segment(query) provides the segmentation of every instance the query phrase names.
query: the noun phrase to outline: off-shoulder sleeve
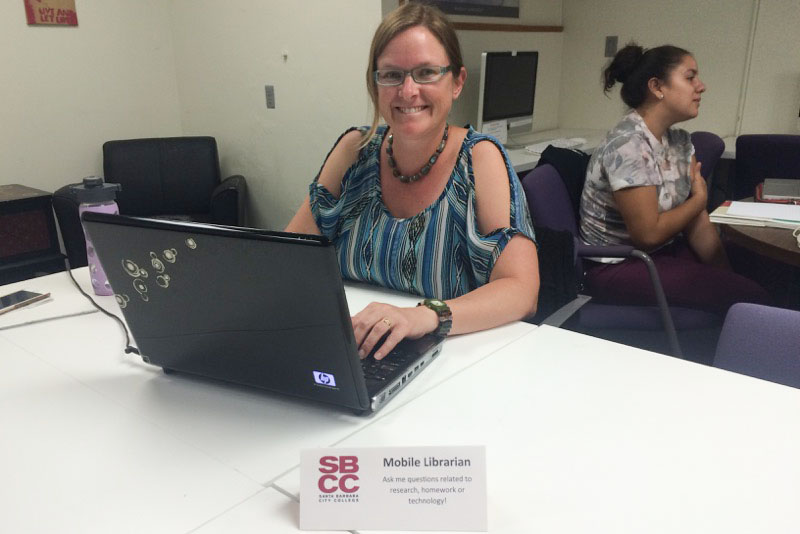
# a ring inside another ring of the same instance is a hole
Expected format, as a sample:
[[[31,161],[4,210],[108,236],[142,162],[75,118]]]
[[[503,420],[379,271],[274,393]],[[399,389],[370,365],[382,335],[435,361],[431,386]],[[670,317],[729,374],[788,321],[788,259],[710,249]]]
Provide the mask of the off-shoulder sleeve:
[[[492,270],[497,260],[510,240],[517,235],[525,236],[536,244],[536,239],[526,198],[520,181],[510,162],[508,155],[501,143],[491,136],[479,135],[471,144],[470,151],[477,142],[485,140],[493,142],[501,152],[505,165],[509,182],[510,194],[510,226],[503,228],[498,228],[485,235],[479,231],[477,212],[477,200],[475,195],[471,156],[469,158],[469,173],[472,186],[466,214],[468,251],[475,278],[482,284],[487,283]]]
[[[327,188],[318,182],[321,171],[333,150],[345,135],[354,130],[363,130],[363,128],[352,127],[341,134],[328,153],[315,178],[309,186],[309,200],[312,215],[318,227],[324,236],[332,240],[340,231],[342,213],[350,196],[346,194],[350,176],[358,163],[357,161],[343,176],[340,197],[336,198]]]

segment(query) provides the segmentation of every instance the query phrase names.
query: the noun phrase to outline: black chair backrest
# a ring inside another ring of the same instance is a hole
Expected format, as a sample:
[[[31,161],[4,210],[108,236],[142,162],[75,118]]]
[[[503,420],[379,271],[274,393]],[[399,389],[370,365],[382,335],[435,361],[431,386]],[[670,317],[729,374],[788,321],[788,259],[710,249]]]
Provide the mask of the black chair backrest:
[[[736,141],[736,172],[732,198],[737,199],[753,196],[756,185],[767,178],[795,178],[800,177],[800,135],[772,134],[755,134],[751,135],[740,135]]]
[[[220,182],[220,172],[216,140],[212,137],[174,137],[107,141],[103,146],[104,177],[107,182],[122,184],[122,188],[117,199],[121,212],[132,216],[146,216],[166,214],[192,214],[209,212],[211,193]]]

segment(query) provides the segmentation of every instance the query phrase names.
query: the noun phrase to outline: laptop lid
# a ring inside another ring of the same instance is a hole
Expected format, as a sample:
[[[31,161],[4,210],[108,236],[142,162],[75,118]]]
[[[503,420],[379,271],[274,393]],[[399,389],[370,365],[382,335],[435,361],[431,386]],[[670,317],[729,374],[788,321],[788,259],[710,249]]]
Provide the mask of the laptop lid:
[[[362,411],[370,410],[370,400],[365,384],[334,247],[325,237],[190,223],[183,223],[86,212],[81,217],[143,358],[150,363],[172,370],[266,389]]]

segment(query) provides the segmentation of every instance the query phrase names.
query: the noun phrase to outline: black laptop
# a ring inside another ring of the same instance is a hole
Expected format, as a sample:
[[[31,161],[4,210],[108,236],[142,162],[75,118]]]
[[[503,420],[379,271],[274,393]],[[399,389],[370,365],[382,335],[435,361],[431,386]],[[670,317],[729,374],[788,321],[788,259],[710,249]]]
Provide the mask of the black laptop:
[[[334,246],[325,237],[203,224],[176,222],[86,212],[81,216],[143,359],[170,372],[188,373],[338,405],[363,413],[376,412],[439,354],[442,339],[432,336],[402,341],[394,351],[379,362],[370,356],[363,361],[359,358]]]

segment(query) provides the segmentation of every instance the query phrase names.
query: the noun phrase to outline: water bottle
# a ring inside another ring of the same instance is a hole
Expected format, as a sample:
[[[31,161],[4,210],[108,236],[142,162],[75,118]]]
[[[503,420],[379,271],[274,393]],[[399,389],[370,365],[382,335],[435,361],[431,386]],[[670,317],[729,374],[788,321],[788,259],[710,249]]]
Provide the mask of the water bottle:
[[[82,184],[73,186],[79,203],[79,216],[88,211],[110,214],[118,214],[119,210],[115,201],[116,193],[122,187],[118,184],[112,184],[104,183],[104,179],[99,176],[91,176],[83,179]],[[99,261],[90,238],[84,227],[87,254],[87,258],[91,282],[94,292],[98,295],[106,296],[114,294],[103,268]]]

